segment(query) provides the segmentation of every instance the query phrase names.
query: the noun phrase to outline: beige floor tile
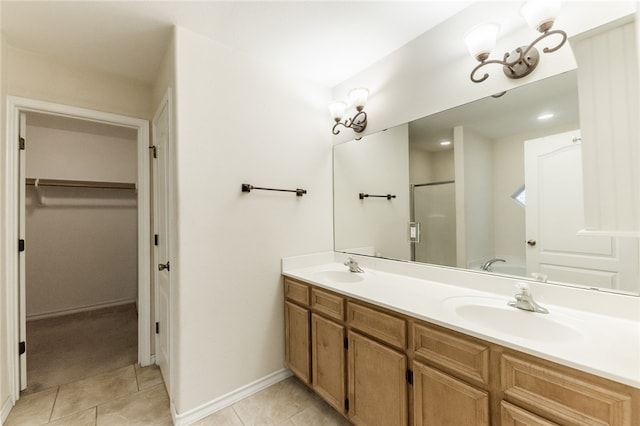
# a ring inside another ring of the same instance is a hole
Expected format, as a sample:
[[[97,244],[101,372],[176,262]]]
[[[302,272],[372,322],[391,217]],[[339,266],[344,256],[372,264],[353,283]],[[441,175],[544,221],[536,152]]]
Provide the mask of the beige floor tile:
[[[47,426],[53,426],[51,425],[62,426],[96,426],[96,407],[92,408],[88,409],[62,418],[47,424]]]
[[[232,407],[227,407],[193,424],[193,426],[243,426],[242,422]]]
[[[294,426],[347,426],[351,424],[342,416],[332,408],[323,402],[318,400],[319,403],[304,410],[290,419]]]
[[[52,420],[56,420],[74,413],[138,391],[135,374],[134,365],[118,369],[112,372],[106,373],[61,386],[53,410]]]
[[[115,426],[134,425],[156,426],[163,425],[173,425],[169,405],[169,399],[163,383],[149,389],[108,402],[98,406],[97,425],[102,426],[111,425]]]
[[[138,364],[135,364],[135,368],[138,385],[139,390],[143,390],[154,386],[164,382],[159,368],[157,365],[153,365],[142,367]]]
[[[58,389],[59,388],[55,387],[44,391],[28,395],[21,397],[11,411],[4,425],[7,426],[24,426],[41,425],[47,423],[50,417]]]
[[[299,413],[312,405],[315,397],[306,387],[296,379],[292,377],[280,382],[233,405],[233,407],[245,426],[266,425],[276,425]]]

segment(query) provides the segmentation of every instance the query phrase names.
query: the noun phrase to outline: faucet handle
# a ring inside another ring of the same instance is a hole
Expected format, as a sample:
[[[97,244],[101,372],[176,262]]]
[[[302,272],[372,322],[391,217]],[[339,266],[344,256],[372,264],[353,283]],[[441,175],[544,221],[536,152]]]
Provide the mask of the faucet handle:
[[[528,283],[520,282],[519,282],[515,284],[516,289],[518,289],[520,294],[530,294],[530,287]]]
[[[354,258],[350,256],[351,257],[348,257],[346,261],[344,263],[345,266],[349,266],[349,265],[354,263]]]

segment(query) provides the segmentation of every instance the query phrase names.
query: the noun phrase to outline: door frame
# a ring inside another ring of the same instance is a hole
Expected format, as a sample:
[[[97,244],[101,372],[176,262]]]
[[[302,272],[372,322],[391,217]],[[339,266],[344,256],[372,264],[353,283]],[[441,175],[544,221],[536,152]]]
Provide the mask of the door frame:
[[[18,291],[19,279],[19,263],[17,246],[19,225],[18,205],[19,201],[18,175],[19,171],[19,152],[17,143],[19,135],[19,117],[21,112],[35,112],[110,124],[137,130],[137,189],[138,250],[138,362],[143,366],[150,365],[152,361],[150,340],[151,320],[150,313],[151,309],[150,244],[150,207],[149,142],[149,124],[148,120],[27,98],[7,96],[5,134],[1,143],[4,159],[2,176],[4,197],[3,202],[5,213],[2,225],[4,230],[5,273],[2,280],[7,296],[5,314],[0,320],[5,321],[8,327],[6,347],[13,403],[20,398],[20,377],[19,358],[16,347],[19,336],[19,310],[20,296]]]

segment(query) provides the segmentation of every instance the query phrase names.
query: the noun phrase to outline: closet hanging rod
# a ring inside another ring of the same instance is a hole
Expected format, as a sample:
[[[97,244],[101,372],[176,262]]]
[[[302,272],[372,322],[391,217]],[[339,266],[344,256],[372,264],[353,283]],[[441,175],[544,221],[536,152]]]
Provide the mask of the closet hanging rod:
[[[387,194],[385,195],[372,195],[364,193],[359,193],[359,199],[362,200],[365,198],[373,197],[386,198],[387,200],[391,200],[392,198],[396,198],[396,195]]]
[[[296,196],[302,196],[308,192],[304,189],[287,190],[283,189],[268,188],[262,187],[257,187],[250,184],[242,184],[242,192],[251,192],[251,190],[263,190],[272,191],[287,192],[291,192],[296,193]]]
[[[38,178],[26,178],[26,185],[42,187],[43,186],[68,187],[87,188],[112,189],[129,189],[136,190],[136,184],[134,183],[101,181],[92,181],[70,180]]]

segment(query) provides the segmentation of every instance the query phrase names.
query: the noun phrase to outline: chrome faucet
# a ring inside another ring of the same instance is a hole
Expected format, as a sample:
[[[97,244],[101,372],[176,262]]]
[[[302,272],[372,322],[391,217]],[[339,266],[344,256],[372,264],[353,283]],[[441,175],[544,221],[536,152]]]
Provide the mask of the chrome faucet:
[[[481,266],[481,270],[490,272],[492,264],[496,262],[507,262],[503,259],[496,258],[492,259],[491,259],[486,262]]]
[[[358,273],[362,273],[365,271],[364,270],[360,268],[357,262],[353,257],[349,257],[347,261],[343,263],[345,264],[344,265],[349,267],[349,271],[351,272]]]
[[[515,301],[508,302],[509,306],[524,310],[533,312],[540,313],[548,314],[550,312],[545,308],[540,306],[534,301],[528,284],[524,283],[518,283],[517,288],[519,289],[519,293],[515,295]]]

